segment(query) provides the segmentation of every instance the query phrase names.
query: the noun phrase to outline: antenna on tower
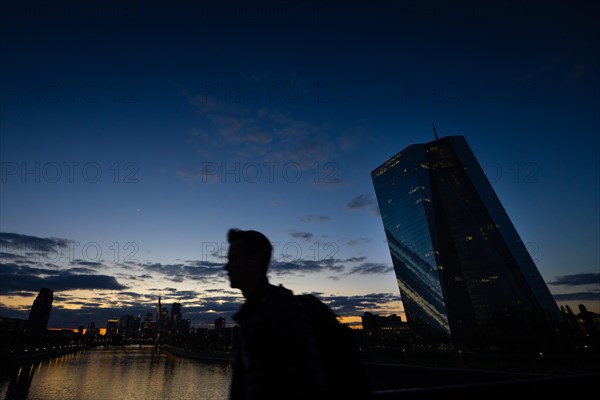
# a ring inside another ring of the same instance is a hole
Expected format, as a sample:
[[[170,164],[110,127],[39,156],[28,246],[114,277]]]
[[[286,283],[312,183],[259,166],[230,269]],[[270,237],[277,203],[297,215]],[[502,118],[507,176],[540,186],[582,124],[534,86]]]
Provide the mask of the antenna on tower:
[[[435,134],[435,139],[437,140],[439,139],[438,134],[434,123],[432,120],[432,125],[434,136]]]

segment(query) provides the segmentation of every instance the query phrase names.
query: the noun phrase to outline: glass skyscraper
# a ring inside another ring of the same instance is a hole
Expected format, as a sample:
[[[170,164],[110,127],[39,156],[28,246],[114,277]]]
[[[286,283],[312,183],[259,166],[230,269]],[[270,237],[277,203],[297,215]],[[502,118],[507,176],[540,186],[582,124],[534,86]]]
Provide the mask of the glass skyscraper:
[[[562,320],[556,304],[537,268],[464,137],[460,136],[447,136],[428,143],[411,145],[372,171],[372,178],[396,276],[408,321],[414,328],[425,327],[449,339],[457,346],[477,345],[494,346],[529,344],[545,340],[560,328]]]
[[[53,291],[47,288],[42,288],[33,303],[29,316],[27,324],[27,332],[32,335],[37,336],[42,336],[45,334],[52,308],[53,298]]]

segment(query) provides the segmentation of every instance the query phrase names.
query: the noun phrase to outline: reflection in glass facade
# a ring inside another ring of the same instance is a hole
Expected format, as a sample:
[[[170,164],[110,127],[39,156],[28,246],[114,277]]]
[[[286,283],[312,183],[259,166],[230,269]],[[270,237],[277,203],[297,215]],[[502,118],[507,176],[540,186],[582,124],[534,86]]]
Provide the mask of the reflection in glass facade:
[[[546,337],[560,325],[561,318],[555,302],[519,236],[464,138],[460,136],[449,136],[428,143],[409,146],[372,172],[372,177],[398,283],[408,320],[415,326],[427,326],[450,338],[455,345],[512,345]]]

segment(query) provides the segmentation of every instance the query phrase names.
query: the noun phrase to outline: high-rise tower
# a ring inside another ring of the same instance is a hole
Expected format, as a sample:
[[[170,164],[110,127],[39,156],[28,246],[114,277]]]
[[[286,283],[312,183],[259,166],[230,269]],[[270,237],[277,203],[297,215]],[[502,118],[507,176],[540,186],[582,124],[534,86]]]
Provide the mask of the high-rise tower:
[[[411,145],[371,172],[372,178],[398,283],[408,320],[414,326],[427,326],[447,336],[457,345],[513,345],[517,343],[529,343],[555,331],[561,324],[560,313],[554,300],[522,241],[463,136],[448,136],[428,143]]]
[[[157,333],[157,337],[159,338],[163,336],[167,326],[168,322],[168,315],[167,308],[162,306],[160,295],[159,297],[157,307],[156,327]]]
[[[32,335],[37,336],[43,335],[46,331],[52,307],[53,297],[53,291],[47,288],[42,288],[33,303],[29,316],[27,324],[27,332]]]

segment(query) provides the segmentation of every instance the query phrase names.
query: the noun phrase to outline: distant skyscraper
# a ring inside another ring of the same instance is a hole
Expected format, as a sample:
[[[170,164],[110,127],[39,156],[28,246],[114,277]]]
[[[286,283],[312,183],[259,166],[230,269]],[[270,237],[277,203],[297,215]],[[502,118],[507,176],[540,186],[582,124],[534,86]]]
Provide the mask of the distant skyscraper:
[[[112,319],[107,321],[107,323],[105,335],[107,337],[113,337],[117,336],[118,332],[119,324],[119,320],[117,319]]]
[[[168,313],[167,308],[162,306],[160,295],[159,297],[157,307],[156,330],[157,328],[157,337],[161,337],[164,333],[168,323]]]
[[[46,330],[52,308],[53,296],[53,291],[47,288],[42,288],[33,303],[29,316],[27,324],[27,332],[33,335],[39,336],[44,334]]]
[[[97,333],[96,325],[94,321],[93,321],[89,323],[86,332],[86,336],[92,339],[96,339]]]
[[[173,337],[177,337],[181,336],[182,328],[182,320],[181,307],[181,303],[173,303],[171,309],[171,317],[169,327],[169,336]]]
[[[143,323],[142,330],[142,336],[145,338],[154,338],[156,335],[156,325],[154,321],[153,323],[153,314],[151,313],[146,313],[146,316]]]
[[[119,321],[118,335],[125,339],[131,338],[135,338],[138,336],[140,328],[141,317],[135,317],[132,315],[122,315]]]
[[[449,337],[455,345],[498,345],[530,342],[561,325],[560,313],[554,300],[522,241],[463,136],[449,136],[428,143],[411,145],[400,152],[372,172],[372,178],[397,279],[408,321],[414,326],[432,328]]]
[[[180,322],[182,317],[181,312],[181,303],[173,303],[171,309],[171,321],[174,326],[178,326]]]

